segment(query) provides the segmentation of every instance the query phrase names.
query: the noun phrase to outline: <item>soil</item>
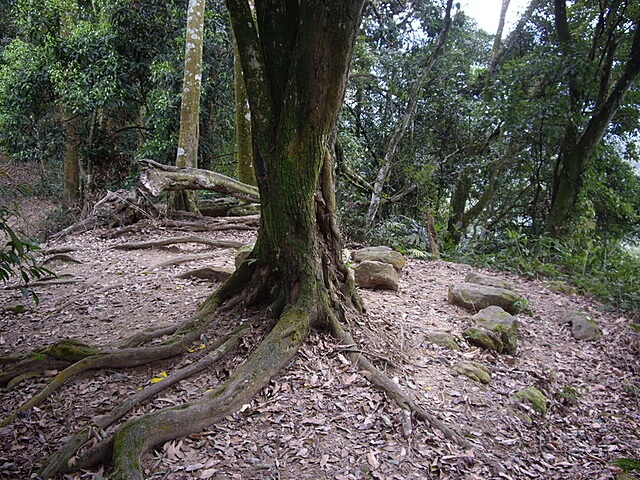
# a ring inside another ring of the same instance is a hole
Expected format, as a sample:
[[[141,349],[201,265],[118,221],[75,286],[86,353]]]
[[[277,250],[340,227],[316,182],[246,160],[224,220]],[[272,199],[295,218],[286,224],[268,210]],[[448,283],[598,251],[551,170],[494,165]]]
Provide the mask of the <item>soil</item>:
[[[203,432],[162,444],[143,458],[146,479],[490,479],[612,479],[620,471],[609,462],[625,457],[638,458],[640,450],[640,340],[623,315],[607,311],[591,298],[554,292],[543,283],[498,272],[485,272],[514,282],[516,291],[529,301],[532,315],[519,315],[520,335],[517,355],[498,355],[466,344],[460,334],[469,323],[469,312],[447,303],[448,286],[463,280],[471,267],[439,261],[407,259],[399,292],[359,290],[368,310],[368,319],[350,324],[364,351],[426,409],[470,440],[475,447],[466,451],[422,423],[407,418],[399,408],[370,386],[364,375],[346,359],[346,348],[315,332],[293,363],[242,411]],[[113,231],[98,230],[45,243],[42,259],[53,257],[45,251],[69,246],[68,257],[45,265],[73,283],[34,287],[40,304],[29,303],[17,289],[0,289],[0,306],[27,306],[23,313],[5,309],[0,315],[0,355],[20,353],[68,336],[103,346],[143,329],[185,320],[219,284],[208,280],[182,279],[176,276],[203,266],[233,267],[235,250],[193,243],[130,251],[113,249],[117,244],[183,236],[185,232],[157,224],[140,231],[115,236]],[[0,432],[0,479],[34,479],[40,463],[97,414],[103,413],[164,374],[197,358],[210,339],[205,338],[185,357],[126,371],[102,370],[81,375]],[[133,416],[194,399],[221,381],[262,333],[258,328],[237,354],[212,369],[168,389],[133,412]],[[601,341],[579,343],[560,319],[569,310],[586,311],[604,330]],[[4,416],[44,386],[47,379],[35,378],[0,392],[0,416]],[[512,399],[516,390],[535,385],[549,400],[544,417]],[[484,386],[456,373],[453,368],[461,360],[480,362],[491,371],[492,381]],[[447,331],[459,338],[460,352],[434,346],[426,336],[433,331]],[[228,231],[197,233],[204,237],[251,243],[256,231]],[[101,478],[109,472],[101,470],[70,473],[66,479]],[[195,254],[202,258],[165,267],[163,262]],[[47,209],[35,206],[34,215]]]

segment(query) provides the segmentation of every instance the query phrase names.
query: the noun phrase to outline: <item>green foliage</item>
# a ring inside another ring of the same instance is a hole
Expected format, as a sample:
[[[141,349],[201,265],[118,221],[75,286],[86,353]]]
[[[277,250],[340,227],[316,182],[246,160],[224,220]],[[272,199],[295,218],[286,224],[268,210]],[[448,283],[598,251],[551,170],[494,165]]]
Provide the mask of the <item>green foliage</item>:
[[[581,293],[593,295],[610,307],[625,310],[636,318],[640,318],[640,291],[637,283],[640,276],[640,254],[635,247],[617,242],[604,240],[596,236],[590,238],[578,237],[559,239],[545,236],[535,237],[507,229],[503,234],[464,243],[447,254],[447,258],[480,267],[510,271],[520,275],[538,279],[560,280],[574,285]]]
[[[97,0],[89,3],[78,0],[12,0],[7,4],[3,3],[0,12],[12,19],[11,28],[0,32],[0,150],[15,160],[39,161],[51,173],[61,172],[64,148],[77,148],[82,168],[81,184],[84,193],[125,186],[130,179],[136,158],[152,158],[168,164],[175,160],[184,56],[185,4],[178,0]],[[232,59],[226,13],[220,1],[209,5],[205,20],[205,55],[203,69],[203,92],[201,106],[201,163],[214,167],[214,159],[233,150],[233,104]],[[51,192],[60,193],[61,179],[48,180]]]
[[[640,459],[623,458],[619,458],[611,462],[611,464],[621,469],[626,472],[635,471],[640,471]]]
[[[37,304],[38,298],[34,292],[28,290],[28,285],[31,280],[42,277],[43,275],[52,274],[49,270],[37,264],[33,254],[39,250],[39,246],[25,238],[21,233],[17,231],[10,225],[10,220],[18,217],[19,213],[15,207],[0,205],[0,238],[4,238],[6,242],[0,250],[0,282],[5,283],[14,277],[19,277],[24,286],[21,290],[24,297],[31,296]],[[0,188],[0,195],[6,195],[5,189]]]

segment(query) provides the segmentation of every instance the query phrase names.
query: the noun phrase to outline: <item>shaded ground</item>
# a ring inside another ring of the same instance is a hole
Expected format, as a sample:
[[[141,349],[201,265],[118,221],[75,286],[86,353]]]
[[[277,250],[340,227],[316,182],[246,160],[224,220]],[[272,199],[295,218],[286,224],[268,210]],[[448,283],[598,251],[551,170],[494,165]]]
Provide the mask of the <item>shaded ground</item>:
[[[441,420],[464,433],[477,448],[465,452],[422,423],[407,423],[397,408],[369,386],[365,378],[346,360],[345,348],[315,334],[291,366],[241,412],[207,431],[161,445],[144,459],[145,475],[154,479],[238,478],[243,479],[407,479],[430,478],[467,479],[611,479],[616,471],[608,462],[621,457],[640,456],[640,340],[627,328],[627,319],[604,311],[597,303],[585,298],[554,293],[541,283],[504,275],[517,284],[516,290],[530,301],[534,316],[519,316],[521,337],[517,356],[497,356],[464,343],[457,353],[430,344],[427,333],[441,329],[459,336],[468,324],[467,312],[446,302],[447,288],[471,271],[468,266],[408,259],[399,293],[362,291],[371,322],[352,326],[371,358]],[[204,265],[233,266],[234,251],[192,243],[154,249],[123,251],[110,248],[121,243],[185,235],[180,231],[152,226],[144,231],[109,239],[110,232],[95,231],[45,244],[45,248],[74,247],[68,255],[80,263],[56,261],[48,267],[79,282],[35,288],[41,304],[24,313],[0,312],[0,355],[20,352],[67,336],[105,345],[139,330],[183,320],[218,285],[209,281],[180,279],[177,275]],[[196,346],[189,356],[153,366],[124,371],[101,370],[74,380],[42,405],[0,431],[0,479],[32,479],[41,461],[96,414],[106,411],[159,375],[198,357],[202,351]],[[199,397],[223,378],[242,358],[240,353],[217,367],[169,389],[135,411],[135,415]],[[586,309],[604,330],[603,339],[596,343],[576,342],[558,319],[569,309]],[[543,418],[512,403],[512,393],[527,386],[537,386],[549,398],[548,414]],[[14,391],[0,391],[0,416],[4,416],[45,384],[37,379],[20,384]],[[492,382],[485,387],[455,373],[452,367],[463,359],[481,362],[491,370]],[[256,232],[228,231],[197,235],[250,242]],[[26,304],[17,290],[0,289],[0,306]],[[164,262],[196,253],[204,258],[171,266],[160,266]],[[100,478],[103,472],[80,472],[65,478]],[[487,454],[492,465],[474,458],[477,451]]]

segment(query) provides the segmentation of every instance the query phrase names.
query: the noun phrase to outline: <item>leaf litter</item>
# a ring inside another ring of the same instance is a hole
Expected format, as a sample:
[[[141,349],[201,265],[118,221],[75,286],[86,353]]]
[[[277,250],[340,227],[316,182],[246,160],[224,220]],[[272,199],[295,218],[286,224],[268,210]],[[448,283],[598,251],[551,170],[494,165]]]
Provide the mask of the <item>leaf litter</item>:
[[[249,404],[209,430],[160,445],[142,459],[147,479],[429,479],[612,479],[618,469],[610,463],[619,458],[637,458],[640,451],[640,341],[626,318],[607,311],[590,298],[552,292],[541,283],[502,273],[531,304],[533,316],[519,316],[520,338],[517,356],[499,356],[464,343],[460,334],[469,323],[468,313],[446,302],[448,285],[462,281],[471,268],[440,261],[409,260],[403,273],[400,292],[360,291],[368,311],[368,321],[352,320],[350,327],[366,355],[447,426],[458,428],[475,447],[466,451],[407,415],[404,411],[367,383],[366,376],[345,358],[351,347],[314,333],[292,364]],[[234,267],[232,250],[192,244],[133,251],[113,250],[118,243],[145,241],[183,235],[179,231],[161,227],[114,239],[95,231],[52,243],[49,247],[72,246],[75,262],[53,261],[50,268],[81,280],[78,284],[37,287],[41,303],[36,309],[0,316],[0,353],[12,354],[67,337],[104,345],[145,329],[184,320],[219,284],[176,276],[203,266]],[[0,479],[33,479],[41,461],[96,415],[108,412],[123,399],[206,352],[207,338],[184,357],[126,371],[105,370],[84,374],[43,403],[0,431]],[[261,337],[257,328],[236,354],[208,370],[165,390],[157,397],[135,408],[131,416],[193,400],[218,384]],[[559,319],[568,309],[586,310],[604,330],[603,339],[595,343],[576,342]],[[0,411],[5,415],[45,385],[46,378],[23,382],[10,391],[0,390]],[[532,385],[548,398],[548,412],[543,417],[511,400],[515,392]],[[490,370],[492,381],[483,386],[455,373],[453,367],[462,360],[479,362]],[[430,344],[428,334],[441,330],[455,335],[463,348],[455,352]],[[256,232],[211,232],[211,239],[251,242]],[[18,291],[1,290],[0,304],[10,305],[20,301]],[[66,475],[66,479],[101,478],[108,473],[100,470]],[[191,255],[194,260],[172,264],[171,260]],[[95,431],[95,442],[109,433]]]

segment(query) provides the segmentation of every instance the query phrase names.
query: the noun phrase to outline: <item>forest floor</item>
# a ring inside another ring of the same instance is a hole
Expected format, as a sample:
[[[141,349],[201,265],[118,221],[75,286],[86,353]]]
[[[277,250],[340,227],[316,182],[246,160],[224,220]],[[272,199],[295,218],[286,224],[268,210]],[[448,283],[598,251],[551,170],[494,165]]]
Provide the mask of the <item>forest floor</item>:
[[[491,479],[613,479],[619,470],[609,463],[617,458],[640,456],[640,338],[628,326],[629,320],[588,298],[554,292],[542,282],[489,271],[515,283],[517,292],[529,301],[533,315],[519,315],[520,337],[517,355],[497,355],[466,344],[460,334],[469,323],[469,313],[447,302],[448,286],[462,281],[472,267],[444,262],[409,259],[402,273],[400,292],[360,290],[368,311],[368,321],[350,325],[364,350],[420,404],[448,426],[462,432],[475,448],[466,451],[426,425],[413,420],[410,427],[399,408],[369,386],[365,376],[346,359],[345,347],[320,334],[314,334],[293,362],[241,412],[203,432],[162,444],[143,458],[145,474],[148,479]],[[188,242],[154,249],[116,250],[118,244],[189,235],[182,230],[151,224],[142,231],[115,236],[113,231],[97,230],[45,243],[43,249],[70,247],[69,259],[51,262],[46,266],[73,283],[34,287],[41,303],[27,304],[17,289],[0,289],[0,306],[26,305],[26,312],[0,311],[0,355],[23,352],[68,336],[103,346],[148,327],[161,326],[186,319],[219,284],[206,280],[177,278],[179,274],[207,265],[233,268],[235,250]],[[88,373],[70,382],[45,402],[0,431],[0,479],[33,479],[41,462],[94,416],[105,412],[161,375],[195,360],[205,348],[195,348],[187,356],[126,371],[104,370]],[[195,399],[222,380],[263,332],[257,328],[240,352],[211,369],[164,391],[159,396],[134,410],[134,415]],[[604,335],[599,342],[577,342],[561,319],[568,310],[584,310],[599,323]],[[10,390],[0,390],[0,418],[43,387],[46,379],[31,379]],[[513,393],[528,386],[538,387],[549,399],[545,417],[513,402]],[[463,359],[482,363],[491,371],[492,381],[484,386],[454,372],[453,367]],[[458,337],[462,350],[454,351],[435,346],[426,337],[433,331],[447,331]],[[253,241],[256,231],[197,232],[213,240]],[[70,474],[67,479],[102,478],[103,470]],[[167,263],[191,254],[198,259],[172,264]]]

